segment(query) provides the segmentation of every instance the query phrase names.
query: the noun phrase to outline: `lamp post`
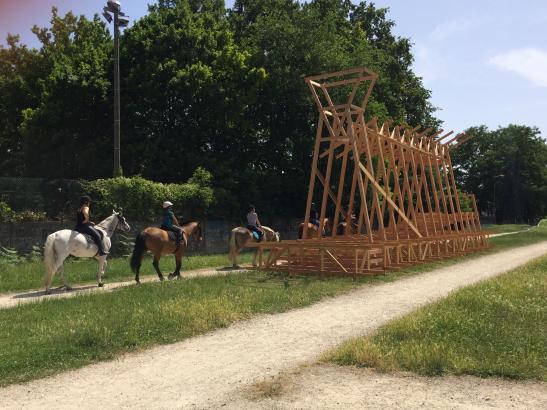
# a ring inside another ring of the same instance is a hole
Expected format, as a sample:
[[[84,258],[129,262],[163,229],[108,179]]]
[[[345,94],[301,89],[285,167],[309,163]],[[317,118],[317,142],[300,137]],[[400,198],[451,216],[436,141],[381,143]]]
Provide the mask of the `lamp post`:
[[[114,66],[114,144],[113,177],[121,176],[122,172],[120,160],[120,84],[119,61],[119,39],[120,27],[127,27],[130,18],[121,11],[121,5],[119,0],[109,0],[104,8],[102,14],[109,24],[114,20],[114,50],[113,54]]]

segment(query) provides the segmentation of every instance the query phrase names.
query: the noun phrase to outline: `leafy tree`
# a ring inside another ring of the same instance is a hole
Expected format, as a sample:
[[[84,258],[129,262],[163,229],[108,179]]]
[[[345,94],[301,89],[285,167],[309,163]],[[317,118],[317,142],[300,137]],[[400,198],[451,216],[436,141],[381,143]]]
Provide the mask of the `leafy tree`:
[[[547,214],[547,142],[541,138],[538,128],[519,125],[510,125],[491,132],[484,126],[470,128],[465,133],[474,137],[454,150],[452,154],[457,181],[467,192],[474,192],[477,196],[479,209],[484,213],[495,214],[494,218],[497,223],[508,222],[533,222]]]
[[[34,92],[38,104],[22,110],[23,119],[19,127],[24,146],[25,176],[56,178],[92,178],[108,175],[111,169],[111,145],[112,125],[110,89],[111,43],[110,36],[106,27],[97,16],[91,21],[82,16],[77,17],[69,12],[63,17],[58,16],[56,8],[52,9],[51,28],[33,28],[33,32],[37,35],[42,44],[36,69],[41,70],[41,76]]]

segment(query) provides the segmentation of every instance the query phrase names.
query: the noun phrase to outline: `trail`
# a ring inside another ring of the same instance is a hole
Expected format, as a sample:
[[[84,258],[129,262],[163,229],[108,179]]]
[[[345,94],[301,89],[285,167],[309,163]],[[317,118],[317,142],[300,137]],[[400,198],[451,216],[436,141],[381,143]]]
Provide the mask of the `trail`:
[[[62,287],[55,288],[51,289],[52,293],[47,296],[43,290],[29,290],[0,294],[0,309],[12,308],[20,304],[30,303],[48,299],[63,298],[68,298],[87,293],[104,292],[108,292],[121,287],[136,285],[134,280],[105,283],[103,287],[98,287],[96,283],[82,284],[72,284],[72,290],[66,290]],[[202,276],[209,276],[246,271],[244,266],[240,269],[234,269],[227,267],[214,267],[204,268],[186,271],[181,272],[182,278],[188,278]],[[157,275],[148,275],[140,278],[142,283],[159,281]]]
[[[386,322],[442,297],[459,288],[506,272],[547,253],[547,241],[469,260],[460,263],[390,283],[372,286],[364,286],[353,292],[303,308],[276,315],[265,315],[178,343],[124,356],[116,360],[101,363],[32,382],[0,389],[0,402],[4,408],[58,409],[71,408],[86,409],[109,408],[154,409],[193,408],[293,408],[290,402],[284,407],[282,403],[253,401],[247,397],[252,384],[317,360],[320,354],[349,338],[369,333]],[[328,389],[317,395],[313,387],[308,386],[308,402],[300,403],[302,408],[348,408],[340,404],[320,401],[322,397],[328,397]],[[379,393],[404,403],[403,386],[394,382],[384,384]],[[332,379],[329,383],[333,390],[339,386]],[[346,391],[359,390],[359,384],[355,384]],[[508,401],[500,407],[508,407],[513,404]],[[533,407],[535,402],[527,402],[525,406]],[[465,391],[457,394],[465,399]],[[468,407],[478,407],[470,401]],[[540,401],[546,397],[539,395]],[[370,404],[378,408],[383,406]]]

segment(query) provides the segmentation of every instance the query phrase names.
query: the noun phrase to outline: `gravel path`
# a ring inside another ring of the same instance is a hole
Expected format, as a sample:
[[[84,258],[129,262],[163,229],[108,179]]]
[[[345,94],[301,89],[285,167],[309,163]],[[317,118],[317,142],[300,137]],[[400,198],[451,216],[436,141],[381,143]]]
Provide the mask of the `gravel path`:
[[[96,292],[107,292],[124,286],[136,285],[134,280],[118,282],[105,283],[103,287],[99,288],[96,283],[92,284],[72,284],[72,289],[68,291],[61,287],[52,289],[51,295],[46,295],[43,290],[30,290],[0,294],[0,309],[11,308],[21,304],[36,302],[45,299],[64,298],[73,297],[82,294]],[[210,276],[243,271],[246,269],[233,269],[229,267],[212,267],[192,270],[182,272],[182,277],[187,278],[201,276]],[[149,275],[141,278],[141,282],[147,282],[158,281],[157,275]]]
[[[276,315],[265,315],[213,332],[178,343],[124,356],[117,360],[101,363],[21,385],[14,385],[0,389],[0,403],[3,408],[77,408],[81,409],[114,408],[149,409],[238,407],[237,403],[248,403],[238,408],[263,408],[262,404],[246,400],[250,385],[317,359],[318,355],[351,337],[365,334],[390,320],[444,296],[456,289],[503,273],[547,253],[547,242],[536,244],[469,260],[462,263],[386,284],[362,287],[355,291],[303,308]],[[399,395],[402,386],[387,383],[382,390],[382,394],[400,402],[405,399]],[[313,408],[337,408],[319,401],[313,401]],[[465,395],[460,386],[454,385],[459,397]],[[508,401],[500,407],[510,407],[512,402]],[[269,408],[278,408],[274,401]],[[361,388],[358,383],[353,389]]]

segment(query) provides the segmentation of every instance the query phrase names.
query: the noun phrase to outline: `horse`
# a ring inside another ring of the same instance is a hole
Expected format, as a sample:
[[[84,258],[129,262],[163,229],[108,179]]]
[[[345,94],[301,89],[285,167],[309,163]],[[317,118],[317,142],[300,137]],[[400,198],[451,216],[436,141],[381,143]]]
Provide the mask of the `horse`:
[[[65,277],[63,264],[65,259],[70,255],[78,257],[94,257],[98,260],[99,266],[97,274],[97,280],[99,288],[103,286],[102,279],[107,263],[106,261],[107,255],[98,256],[98,248],[96,244],[88,242],[86,236],[76,231],[68,229],[64,229],[53,233],[48,236],[45,243],[44,252],[44,262],[46,269],[44,281],[46,295],[50,293],[50,287],[53,277],[58,270],[66,290],[72,289]],[[105,250],[108,251],[111,247],[111,239],[117,229],[127,232],[131,229],[122,214],[113,211],[113,214],[94,226],[98,230],[105,234],[103,239]]]
[[[341,236],[346,234],[346,229],[348,232],[348,234],[353,235],[357,234],[358,230],[357,228],[356,218],[352,216],[349,225],[347,221],[342,221],[338,224],[336,232],[336,235]]]
[[[130,263],[131,268],[135,275],[135,282],[140,285],[140,269],[144,253],[149,249],[154,256],[153,265],[160,281],[165,280],[159,266],[159,262],[162,255],[169,254],[175,254],[176,266],[175,271],[168,275],[169,279],[182,277],[180,273],[182,262],[182,256],[187,247],[189,238],[196,235],[201,242],[202,238],[202,230],[200,222],[194,221],[182,225],[183,235],[183,240],[178,247],[174,240],[170,239],[167,231],[157,227],[147,227],[137,235],[133,252],[131,256]]]
[[[234,268],[238,268],[237,259],[241,251],[249,241],[253,241],[254,239],[251,231],[244,227],[239,227],[232,229],[229,242],[229,258],[232,263]],[[270,228],[265,226],[260,226],[264,231],[264,241],[273,242],[279,242],[280,238],[279,233]],[[253,261],[253,266],[257,266],[256,261],[258,251],[258,247],[255,251]]]
[[[318,232],[318,227],[310,222],[308,222],[307,231],[307,238],[311,238],[315,236],[319,237]],[[302,239],[303,238],[304,226],[304,222],[298,225],[298,239]],[[324,233],[325,235],[325,231],[330,231],[330,222],[328,218],[325,218],[323,223]]]

